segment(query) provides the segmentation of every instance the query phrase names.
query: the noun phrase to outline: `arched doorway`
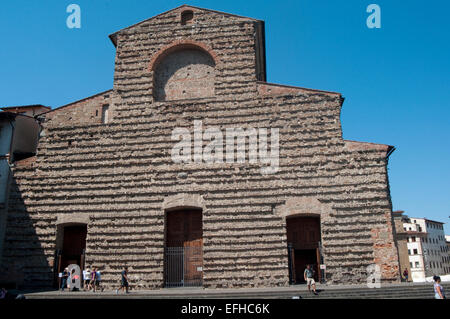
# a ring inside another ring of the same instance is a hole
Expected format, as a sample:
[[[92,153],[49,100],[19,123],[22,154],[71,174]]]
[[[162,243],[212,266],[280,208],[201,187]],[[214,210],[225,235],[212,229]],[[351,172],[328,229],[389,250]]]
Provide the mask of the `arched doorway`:
[[[57,228],[56,251],[56,256],[57,260],[55,270],[55,276],[63,271],[68,265],[73,264],[79,265],[82,271],[84,267],[86,246],[87,228],[87,224],[67,223],[69,224],[60,224]]]
[[[202,219],[202,209],[178,209],[166,212],[166,230],[164,268],[164,283],[165,287],[189,287],[202,286],[203,282],[203,242]]]
[[[320,243],[321,239],[320,224],[320,216],[295,216],[286,218],[287,236],[289,260],[289,265],[290,279],[291,283],[303,283],[305,282],[303,274],[307,264],[312,265],[315,272],[315,280],[319,282],[321,281],[320,263]]]

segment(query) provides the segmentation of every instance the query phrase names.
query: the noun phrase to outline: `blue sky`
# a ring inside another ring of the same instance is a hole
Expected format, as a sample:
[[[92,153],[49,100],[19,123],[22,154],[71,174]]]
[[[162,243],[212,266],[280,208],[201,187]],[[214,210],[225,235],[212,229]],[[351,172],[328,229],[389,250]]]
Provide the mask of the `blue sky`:
[[[115,50],[107,35],[185,3],[265,20],[266,34],[267,80],[271,82],[339,92],[346,98],[342,112],[343,136],[348,139],[394,145],[397,149],[390,157],[389,174],[393,207],[415,217],[424,217],[448,223],[450,214],[450,131],[450,23],[448,19],[450,1],[354,0],[339,1],[335,0],[256,1],[250,0],[205,1],[137,0],[53,0],[32,1],[3,1],[0,10],[0,106],[42,104],[57,107],[102,91],[112,88]],[[69,29],[66,25],[66,7],[73,2],[81,6],[81,29]],[[381,29],[368,29],[366,7],[374,2],[381,7]],[[450,235],[450,226],[445,224],[446,233]]]

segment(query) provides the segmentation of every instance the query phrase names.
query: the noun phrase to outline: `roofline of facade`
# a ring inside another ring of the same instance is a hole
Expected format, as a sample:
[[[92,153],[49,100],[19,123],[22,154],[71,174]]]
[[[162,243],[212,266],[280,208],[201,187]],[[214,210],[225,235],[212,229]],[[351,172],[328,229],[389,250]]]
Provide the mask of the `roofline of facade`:
[[[56,111],[61,109],[72,105],[89,99],[96,97],[105,93],[113,91],[113,89],[110,89],[87,97],[70,103],[56,108],[40,114],[38,115],[44,115],[51,112]]]
[[[343,98],[341,93],[337,92],[324,90],[314,89],[296,86],[280,84],[276,83],[272,83],[263,81],[257,81],[258,84],[262,84],[271,85],[279,87],[284,87],[288,88],[305,90],[315,92],[322,93],[333,94],[341,96]]]
[[[377,143],[369,142],[365,142],[352,140],[348,140],[344,139],[344,142],[349,142],[356,143],[367,144],[375,146],[379,146],[386,147],[386,159],[389,159],[390,155],[397,149],[394,146],[386,144]]]
[[[384,146],[392,148],[394,148],[394,146],[386,144],[379,143],[367,142],[363,142],[354,140],[344,139],[344,141],[354,142],[361,143],[370,144],[380,146]]]
[[[425,218],[413,217],[408,217],[411,219],[420,219],[430,222],[440,224],[446,224],[446,223],[433,220]]]
[[[51,109],[51,107],[40,104],[33,104],[31,105],[12,106],[4,107],[0,108],[0,109],[4,110],[15,109],[35,107],[41,107],[49,109]]]
[[[123,31],[131,28],[160,16],[176,10],[185,7],[185,8],[189,8],[211,12],[230,16],[235,17],[251,20],[257,22],[264,22],[263,20],[232,14],[225,12],[209,9],[184,4],[179,6],[146,19],[129,26],[121,29],[113,33],[108,36],[115,47],[117,46],[117,43],[116,38],[117,34]]]

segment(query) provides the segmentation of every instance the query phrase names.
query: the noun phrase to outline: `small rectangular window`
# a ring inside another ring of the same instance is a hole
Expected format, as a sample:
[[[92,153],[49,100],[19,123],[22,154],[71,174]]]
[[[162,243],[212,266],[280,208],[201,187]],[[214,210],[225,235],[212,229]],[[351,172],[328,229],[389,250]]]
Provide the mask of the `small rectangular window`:
[[[109,105],[103,105],[102,108],[102,122],[103,124],[107,124],[109,119]]]
[[[181,12],[181,25],[185,25],[190,24],[193,22],[194,15],[193,11],[189,10],[188,10]]]

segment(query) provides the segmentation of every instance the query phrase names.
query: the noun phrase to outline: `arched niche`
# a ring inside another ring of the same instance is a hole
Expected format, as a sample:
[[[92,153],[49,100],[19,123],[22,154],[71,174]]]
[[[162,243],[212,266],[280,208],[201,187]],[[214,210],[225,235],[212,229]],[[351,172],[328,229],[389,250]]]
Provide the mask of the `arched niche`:
[[[168,101],[190,99],[213,97],[215,93],[216,61],[216,57],[206,46],[191,42],[185,43],[176,43],[160,51],[152,60],[150,68],[153,72],[153,96],[156,101]]]

